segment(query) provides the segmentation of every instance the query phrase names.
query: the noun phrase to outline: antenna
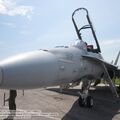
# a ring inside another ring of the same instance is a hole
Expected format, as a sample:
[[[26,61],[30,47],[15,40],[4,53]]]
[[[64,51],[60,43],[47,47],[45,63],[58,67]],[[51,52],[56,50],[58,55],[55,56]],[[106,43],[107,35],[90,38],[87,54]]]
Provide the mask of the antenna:
[[[117,65],[120,55],[120,50],[119,52],[116,59],[114,63],[114,65]]]

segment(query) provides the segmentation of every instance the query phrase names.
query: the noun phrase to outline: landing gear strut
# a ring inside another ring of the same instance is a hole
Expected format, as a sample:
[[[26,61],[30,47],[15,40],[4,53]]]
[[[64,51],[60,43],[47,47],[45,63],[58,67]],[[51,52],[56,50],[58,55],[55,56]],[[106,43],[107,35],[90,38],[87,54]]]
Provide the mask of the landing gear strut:
[[[84,79],[82,86],[82,91],[83,92],[79,93],[79,97],[78,102],[80,107],[85,107],[92,108],[93,106],[93,98],[87,93],[89,93],[89,89],[91,84],[91,81],[85,80]]]

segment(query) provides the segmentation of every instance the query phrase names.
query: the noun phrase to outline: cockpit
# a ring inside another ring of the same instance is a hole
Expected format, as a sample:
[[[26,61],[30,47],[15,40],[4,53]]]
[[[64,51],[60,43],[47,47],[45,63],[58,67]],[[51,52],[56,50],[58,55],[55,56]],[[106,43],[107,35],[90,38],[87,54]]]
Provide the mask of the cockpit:
[[[98,53],[97,49],[94,48],[94,45],[86,45],[87,47],[87,51],[90,52]]]
[[[98,50],[93,47],[95,46],[91,44],[87,44],[87,42],[85,42],[81,40],[82,41],[78,40],[74,43],[75,44],[71,46],[76,47],[80,49],[85,50],[88,52],[99,53],[96,51]]]

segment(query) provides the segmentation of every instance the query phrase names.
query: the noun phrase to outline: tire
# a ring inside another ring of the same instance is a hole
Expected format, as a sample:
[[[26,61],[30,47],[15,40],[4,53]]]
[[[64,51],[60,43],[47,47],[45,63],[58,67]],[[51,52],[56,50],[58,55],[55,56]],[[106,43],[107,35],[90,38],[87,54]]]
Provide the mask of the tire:
[[[87,104],[87,106],[88,108],[92,108],[93,106],[93,98],[90,96],[88,96],[86,100]]]
[[[78,100],[79,105],[80,107],[84,107],[84,101],[81,96],[80,96]]]

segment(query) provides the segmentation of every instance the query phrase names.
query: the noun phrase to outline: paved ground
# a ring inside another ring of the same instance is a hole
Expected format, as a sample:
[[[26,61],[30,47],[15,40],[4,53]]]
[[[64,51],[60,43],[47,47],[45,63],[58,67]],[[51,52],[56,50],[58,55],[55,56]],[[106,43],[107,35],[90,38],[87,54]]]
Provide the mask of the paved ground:
[[[64,90],[64,94],[60,94],[58,88],[50,88],[47,90],[40,89],[30,90],[26,90],[23,97],[22,91],[18,91],[18,95],[16,101],[18,114],[24,116],[25,118],[23,119],[23,117],[20,119],[24,120],[25,119],[28,120],[120,120],[120,102],[116,103],[113,98],[109,89],[105,87],[97,87],[97,90],[91,90],[90,92],[91,94],[94,98],[94,106],[92,109],[84,108],[80,108],[78,105],[78,95],[79,87],[76,87],[73,89]],[[5,91],[6,95],[6,99],[8,96],[8,91],[2,90],[0,90],[0,113],[6,112],[8,109],[8,104],[7,102],[5,106],[3,106],[3,94]],[[16,118],[14,117],[15,120],[17,120],[19,117]],[[3,120],[2,117],[1,120]]]

